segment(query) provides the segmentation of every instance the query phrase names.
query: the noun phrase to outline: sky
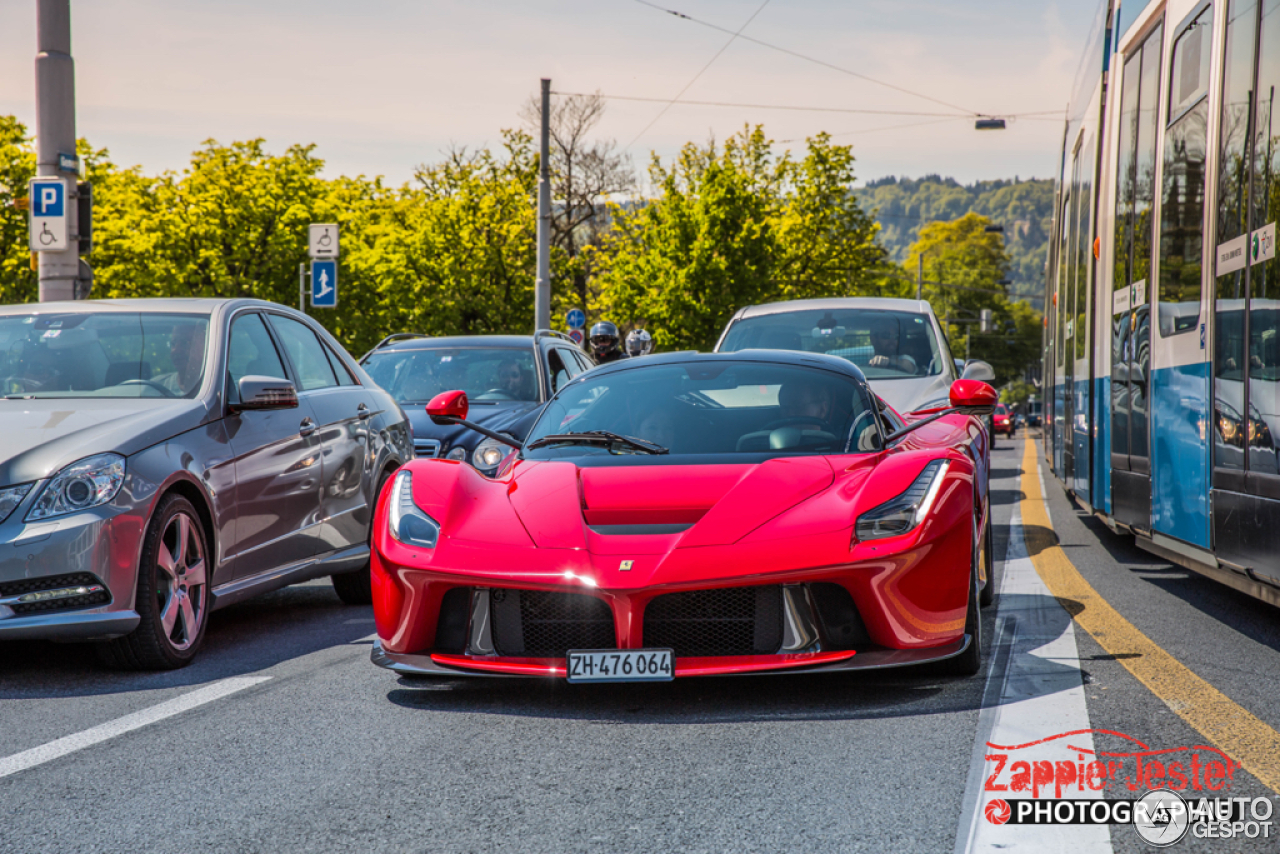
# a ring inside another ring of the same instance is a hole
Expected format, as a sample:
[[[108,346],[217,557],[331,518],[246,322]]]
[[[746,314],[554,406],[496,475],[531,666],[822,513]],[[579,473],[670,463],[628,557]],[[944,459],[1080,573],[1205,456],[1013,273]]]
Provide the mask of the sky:
[[[502,128],[521,127],[520,107],[548,76],[555,92],[658,99],[654,101],[611,100],[594,136],[618,141],[640,172],[654,153],[667,160],[685,143],[722,140],[748,124],[761,124],[780,149],[802,150],[804,138],[822,130],[853,146],[859,180],[938,173],[967,183],[979,179],[1053,176],[1061,144],[1063,112],[1098,1],[1082,0],[652,0],[653,4],[729,30],[724,32],[631,0],[72,0],[72,51],[76,67],[77,131],[121,166],[139,165],[148,173],[183,169],[202,142],[264,138],[274,153],[296,143],[315,143],[327,176],[382,175],[395,185],[410,179],[416,165],[434,162],[450,147],[498,145]],[[35,0],[0,0],[0,114],[12,114],[34,131]],[[946,116],[957,112],[1016,116],[1004,131],[975,131],[972,118]],[[884,115],[772,109],[778,106],[945,115]],[[740,106],[664,105],[684,90],[682,99]],[[808,60],[731,36],[746,24],[740,35],[784,48]],[[927,98],[876,84],[865,76]]]

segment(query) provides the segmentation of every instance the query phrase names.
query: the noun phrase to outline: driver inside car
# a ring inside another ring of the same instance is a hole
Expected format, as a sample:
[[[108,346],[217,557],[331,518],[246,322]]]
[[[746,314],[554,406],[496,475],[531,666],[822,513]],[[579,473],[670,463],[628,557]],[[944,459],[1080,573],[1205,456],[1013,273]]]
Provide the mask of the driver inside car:
[[[782,419],[804,419],[806,423],[797,425],[806,431],[819,431],[830,432],[830,417],[833,408],[829,388],[822,384],[806,380],[792,380],[780,387],[778,398]]]
[[[508,395],[514,400],[525,400],[529,398],[525,375],[516,361],[508,359],[499,363],[497,371],[497,382],[494,388]]]
[[[193,394],[202,376],[206,333],[205,324],[177,324],[170,333],[169,348],[174,371],[153,377],[152,382],[167,388],[175,397],[187,397]]]
[[[876,355],[869,360],[868,365],[872,367],[881,367],[892,368],[907,374],[918,374],[918,365],[911,356],[900,353],[901,333],[898,319],[891,317],[880,317],[873,320],[870,330],[871,343]]]

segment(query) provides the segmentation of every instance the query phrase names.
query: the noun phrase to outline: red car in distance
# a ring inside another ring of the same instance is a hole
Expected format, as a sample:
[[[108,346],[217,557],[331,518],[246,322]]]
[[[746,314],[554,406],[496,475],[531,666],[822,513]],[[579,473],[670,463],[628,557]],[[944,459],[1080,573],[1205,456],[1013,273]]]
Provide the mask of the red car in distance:
[[[1013,414],[1004,403],[996,403],[993,415],[993,428],[996,433],[1005,435],[1011,438],[1015,437],[1016,429],[1016,422]]]
[[[959,380],[951,388],[951,406],[902,418],[871,393],[857,366],[835,356],[746,350],[729,354],[665,354],[603,366],[573,379],[548,404],[521,447],[514,448],[491,478],[454,460],[420,459],[404,465],[381,496],[373,535],[372,584],[377,631],[372,660],[405,675],[536,675],[576,682],[656,681],[682,677],[800,669],[822,672],[947,660],[955,673],[975,674],[981,661],[980,605],[991,600],[987,483],[989,456],[983,420],[996,395],[984,382]],[[448,391],[431,401],[427,411],[437,420],[468,425],[466,394]]]

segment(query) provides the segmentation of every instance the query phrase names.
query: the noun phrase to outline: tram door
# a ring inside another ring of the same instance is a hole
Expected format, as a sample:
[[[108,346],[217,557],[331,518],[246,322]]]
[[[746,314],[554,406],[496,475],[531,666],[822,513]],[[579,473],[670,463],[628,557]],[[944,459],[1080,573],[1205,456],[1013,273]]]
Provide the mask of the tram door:
[[[1163,24],[1159,25],[1124,59],[1120,98],[1120,120],[1117,168],[1115,258],[1111,295],[1112,330],[1111,417],[1112,516],[1122,523],[1149,530],[1151,503],[1149,420],[1149,386],[1151,362],[1150,310],[1153,214],[1158,130],[1158,110]]]
[[[1228,5],[1222,108],[1218,145],[1219,169],[1214,314],[1212,449],[1212,527],[1215,552],[1231,567],[1280,584],[1280,451],[1280,261],[1276,260],[1276,225],[1280,212],[1280,105],[1275,99],[1280,86],[1280,0],[1239,0]]]

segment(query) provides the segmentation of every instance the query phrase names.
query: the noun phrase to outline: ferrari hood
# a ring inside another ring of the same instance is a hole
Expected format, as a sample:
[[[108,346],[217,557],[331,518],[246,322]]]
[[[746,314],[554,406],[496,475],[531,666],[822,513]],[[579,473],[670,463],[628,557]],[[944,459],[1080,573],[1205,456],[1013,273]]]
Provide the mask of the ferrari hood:
[[[835,472],[823,457],[789,457],[748,464],[579,467],[570,462],[544,462],[519,470],[507,497],[537,547],[583,549],[599,554],[630,553],[659,554],[673,549],[730,544],[831,486]]]

